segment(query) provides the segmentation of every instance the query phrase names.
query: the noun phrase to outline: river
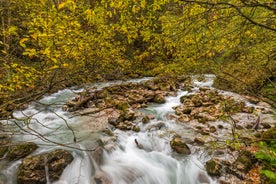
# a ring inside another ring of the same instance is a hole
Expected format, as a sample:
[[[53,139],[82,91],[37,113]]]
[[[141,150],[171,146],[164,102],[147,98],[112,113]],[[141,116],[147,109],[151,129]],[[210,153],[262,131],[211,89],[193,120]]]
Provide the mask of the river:
[[[204,150],[197,147],[190,146],[192,154],[184,156],[176,153],[171,149],[170,142],[174,132],[188,138],[193,136],[194,133],[181,124],[167,118],[167,114],[175,111],[171,108],[180,104],[180,96],[187,95],[193,93],[203,86],[211,87],[213,83],[214,75],[205,75],[206,79],[202,81],[194,79],[192,91],[187,91],[179,90],[176,96],[170,96],[166,97],[166,103],[160,105],[152,104],[143,109],[138,110],[146,114],[154,114],[156,118],[151,120],[148,124],[138,123],[141,132],[114,130],[117,140],[113,144],[112,151],[105,151],[103,155],[103,163],[99,166],[88,151],[81,151],[87,149],[91,149],[97,146],[99,140],[105,141],[109,141],[110,137],[106,136],[94,129],[84,128],[90,117],[82,116],[77,116],[72,118],[72,113],[61,110],[64,103],[83,90],[83,88],[65,89],[51,95],[46,96],[37,102],[32,102],[26,110],[15,112],[14,116],[20,119],[30,119],[30,121],[17,121],[26,131],[19,130],[13,123],[15,120],[7,121],[14,129],[13,141],[29,141],[34,142],[40,146],[33,154],[37,154],[60,148],[65,149],[70,151],[74,157],[73,161],[64,171],[59,181],[57,181],[53,184],[92,184],[94,175],[98,173],[106,173],[110,181],[115,184],[196,184],[205,183],[214,184],[219,182],[208,176],[204,167],[205,162],[210,158]],[[6,178],[7,184],[16,184],[16,172],[21,160],[7,164],[0,171],[0,175]],[[98,89],[110,85],[122,83],[120,80],[115,82],[101,83],[94,84]],[[144,78],[127,81],[130,82],[142,82],[151,78]],[[143,149],[140,149],[135,142],[138,142]],[[61,143],[69,147],[66,147],[54,143]],[[78,139],[74,143],[74,137]],[[73,133],[70,128],[74,129]]]

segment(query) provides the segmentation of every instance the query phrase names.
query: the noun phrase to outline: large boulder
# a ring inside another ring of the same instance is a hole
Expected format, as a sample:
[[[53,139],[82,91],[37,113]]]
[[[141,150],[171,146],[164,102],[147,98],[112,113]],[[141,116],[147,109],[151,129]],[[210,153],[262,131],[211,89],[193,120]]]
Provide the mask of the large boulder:
[[[38,147],[35,143],[31,142],[26,142],[21,144],[15,145],[13,145],[8,148],[8,151],[6,157],[9,160],[16,160],[24,157],[30,154],[35,151]]]
[[[47,183],[46,174],[46,168],[48,168],[48,174],[50,182],[52,182],[56,180],[58,180],[66,166],[72,162],[73,158],[73,157],[68,151],[60,149],[58,149],[51,152],[38,155],[34,156],[29,156],[23,159],[23,160],[20,166],[19,165],[17,180],[18,184],[43,184]]]
[[[174,150],[178,153],[183,154],[191,154],[191,152],[189,148],[185,142],[180,138],[178,137],[173,138],[170,142],[170,144],[173,150]]]

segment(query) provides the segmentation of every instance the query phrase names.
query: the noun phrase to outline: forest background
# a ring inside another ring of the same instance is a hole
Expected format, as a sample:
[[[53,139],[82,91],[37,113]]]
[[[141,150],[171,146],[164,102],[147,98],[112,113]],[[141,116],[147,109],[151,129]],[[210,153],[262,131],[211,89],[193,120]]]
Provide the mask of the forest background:
[[[274,104],[276,97],[275,87],[276,67],[276,3],[272,0],[216,0],[212,1],[194,0],[77,0],[1,0],[0,12],[1,16],[0,35],[0,113],[4,115],[28,101],[36,99],[47,92],[69,86],[97,81],[130,77],[166,75],[178,75],[200,73],[212,73],[217,75],[220,87],[264,97]]]

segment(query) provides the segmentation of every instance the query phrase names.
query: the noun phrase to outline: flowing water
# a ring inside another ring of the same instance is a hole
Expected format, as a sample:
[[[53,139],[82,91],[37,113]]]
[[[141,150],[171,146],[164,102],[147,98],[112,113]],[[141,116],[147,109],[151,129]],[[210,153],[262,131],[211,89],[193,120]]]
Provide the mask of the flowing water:
[[[25,121],[16,121],[19,124],[24,127],[28,126],[27,132],[16,130],[13,136],[14,141],[31,141],[38,144],[39,148],[34,154],[45,152],[59,148],[66,149],[72,152],[74,159],[72,163],[65,169],[59,181],[54,184],[91,184],[95,174],[99,172],[106,173],[109,179],[115,184],[185,184],[218,183],[208,176],[204,168],[205,161],[209,159],[205,153],[191,146],[192,155],[185,156],[177,154],[171,149],[170,144],[174,132],[189,138],[193,133],[185,128],[184,126],[166,118],[166,115],[173,112],[172,107],[179,105],[181,96],[189,94],[187,91],[179,91],[176,97],[167,97],[165,104],[159,105],[153,104],[142,110],[145,114],[154,114],[156,118],[145,125],[141,122],[137,124],[141,130],[140,132],[125,131],[115,130],[114,132],[117,136],[117,140],[114,144],[113,152],[104,152],[103,164],[98,166],[88,151],[82,151],[81,149],[90,149],[97,145],[97,140],[108,138],[92,129],[83,128],[83,124],[87,123],[87,117],[78,117],[70,118],[71,114],[62,110],[62,105],[71,98],[83,89],[74,90],[70,89],[66,89],[45,97],[38,102],[31,104],[26,110],[14,113],[14,116],[18,118],[25,118]],[[0,171],[0,176],[6,177],[6,184],[16,184],[16,169],[22,161],[18,161],[6,166]],[[197,91],[199,86],[211,86],[214,76],[207,74],[205,82],[200,82],[194,79],[194,86],[193,91]],[[112,83],[97,84],[98,88],[114,84]],[[133,80],[130,82],[140,82],[148,79]],[[54,143],[61,143],[68,146],[68,147],[59,146]],[[74,136],[77,137],[78,142],[74,144]],[[74,131],[73,133],[68,126],[73,127]],[[74,147],[81,148],[77,150],[69,147]],[[11,125],[14,121],[9,121]],[[14,130],[18,129],[15,125]],[[139,146],[134,143],[138,142]]]

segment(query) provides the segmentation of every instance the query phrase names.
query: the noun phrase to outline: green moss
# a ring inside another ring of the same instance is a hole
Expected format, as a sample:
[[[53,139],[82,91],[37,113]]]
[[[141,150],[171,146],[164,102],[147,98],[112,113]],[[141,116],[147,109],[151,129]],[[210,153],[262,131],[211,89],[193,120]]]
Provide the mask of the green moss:
[[[220,176],[222,171],[222,166],[217,160],[213,159],[212,159],[206,162],[206,170],[209,175],[214,176]]]
[[[143,124],[149,123],[150,119],[149,116],[144,116],[142,119]]]
[[[276,127],[275,127],[273,128],[272,128],[266,131],[262,134],[262,138],[268,140],[275,140],[276,138]]]
[[[38,148],[38,146],[34,143],[31,142],[27,142],[22,144],[10,146],[8,150],[7,156],[6,158],[10,160],[16,160],[24,157],[30,154]]]
[[[116,107],[117,109],[123,111],[125,113],[129,106],[130,105],[126,102],[122,102],[116,105]]]
[[[274,101],[275,103],[276,101],[276,81],[275,81],[271,83],[268,83],[262,88],[261,93],[262,95]]]

